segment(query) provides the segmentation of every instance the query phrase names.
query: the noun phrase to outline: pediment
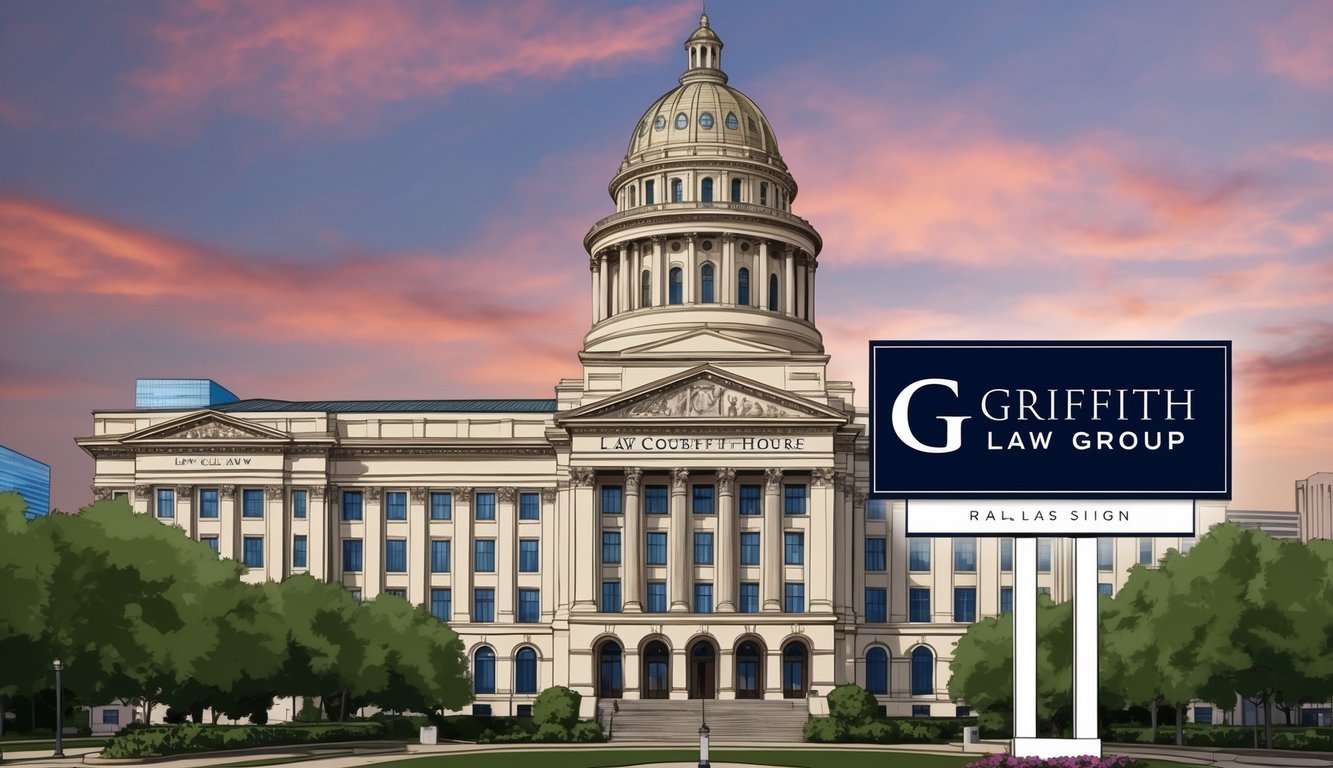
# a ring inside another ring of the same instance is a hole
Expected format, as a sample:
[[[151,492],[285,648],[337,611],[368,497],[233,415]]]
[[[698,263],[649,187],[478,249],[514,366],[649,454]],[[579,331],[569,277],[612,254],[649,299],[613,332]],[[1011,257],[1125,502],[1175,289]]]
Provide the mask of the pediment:
[[[658,340],[624,350],[620,355],[630,357],[640,356],[671,357],[677,356],[697,358],[702,355],[724,355],[730,357],[759,357],[790,356],[790,351],[775,346],[723,334],[711,329],[702,329]]]
[[[235,441],[278,440],[287,441],[292,438],[286,433],[265,426],[257,425],[223,414],[211,411],[205,411],[151,427],[124,437],[123,442],[160,441]]]

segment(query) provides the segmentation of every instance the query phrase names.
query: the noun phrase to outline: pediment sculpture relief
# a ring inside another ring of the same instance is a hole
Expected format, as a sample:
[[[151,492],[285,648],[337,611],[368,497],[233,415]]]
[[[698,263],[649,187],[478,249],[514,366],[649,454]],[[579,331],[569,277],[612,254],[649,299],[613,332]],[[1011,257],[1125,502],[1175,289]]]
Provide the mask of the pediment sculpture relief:
[[[773,403],[761,400],[751,395],[735,391],[714,382],[700,381],[683,388],[654,395],[631,407],[623,414],[632,417],[682,417],[782,418],[790,415],[787,411]]]
[[[231,424],[212,419],[208,419],[189,426],[181,430],[159,436],[168,439],[240,439],[265,437],[259,433],[243,429]]]

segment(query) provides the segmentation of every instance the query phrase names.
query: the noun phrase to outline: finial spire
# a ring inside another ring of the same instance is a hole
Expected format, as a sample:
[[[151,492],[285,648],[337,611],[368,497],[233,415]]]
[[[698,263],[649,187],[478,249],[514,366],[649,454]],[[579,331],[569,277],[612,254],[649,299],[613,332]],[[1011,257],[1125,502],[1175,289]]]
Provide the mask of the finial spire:
[[[694,80],[708,80],[725,83],[727,78],[720,65],[721,52],[723,44],[719,36],[711,28],[705,5],[697,28],[684,43],[687,54],[687,69],[680,79],[682,83]]]

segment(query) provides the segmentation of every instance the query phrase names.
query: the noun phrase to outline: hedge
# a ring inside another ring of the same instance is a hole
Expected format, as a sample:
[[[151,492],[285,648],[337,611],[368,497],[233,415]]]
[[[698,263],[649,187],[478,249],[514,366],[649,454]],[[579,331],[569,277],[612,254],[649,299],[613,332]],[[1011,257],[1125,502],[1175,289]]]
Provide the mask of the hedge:
[[[925,743],[946,743],[962,741],[962,728],[976,725],[976,718],[879,718],[869,724],[849,725],[833,717],[808,719],[803,734],[807,742],[830,743],[867,743],[890,744]]]
[[[1255,733],[1254,726],[1188,725],[1183,728],[1184,744],[1190,746],[1224,748],[1250,748],[1254,747]],[[1274,747],[1278,749],[1309,750],[1322,751],[1333,750],[1333,728],[1289,727],[1274,725]],[[1175,727],[1160,727],[1154,742],[1151,728],[1112,726],[1106,730],[1106,740],[1110,742],[1171,745],[1175,743]],[[1260,725],[1258,737],[1260,746],[1264,744],[1264,729]]]
[[[272,726],[186,724],[174,726],[130,729],[111,739],[100,755],[105,758],[138,758],[208,751],[377,739],[384,738],[384,726],[375,722],[355,722]]]

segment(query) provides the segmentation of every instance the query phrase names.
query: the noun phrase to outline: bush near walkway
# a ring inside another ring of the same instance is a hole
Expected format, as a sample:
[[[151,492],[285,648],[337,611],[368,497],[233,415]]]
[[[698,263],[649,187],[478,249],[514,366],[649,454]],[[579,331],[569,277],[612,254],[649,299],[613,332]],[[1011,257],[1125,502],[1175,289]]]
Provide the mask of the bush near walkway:
[[[385,733],[382,724],[370,722],[308,725],[262,726],[221,726],[196,724],[130,729],[111,739],[101,754],[105,758],[138,758],[220,750],[381,739]]]

